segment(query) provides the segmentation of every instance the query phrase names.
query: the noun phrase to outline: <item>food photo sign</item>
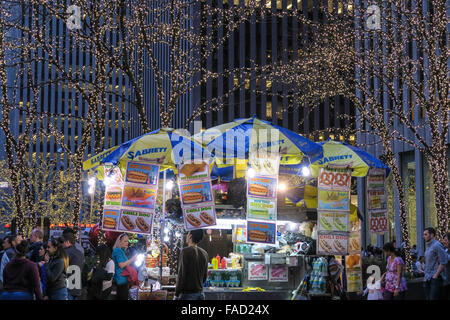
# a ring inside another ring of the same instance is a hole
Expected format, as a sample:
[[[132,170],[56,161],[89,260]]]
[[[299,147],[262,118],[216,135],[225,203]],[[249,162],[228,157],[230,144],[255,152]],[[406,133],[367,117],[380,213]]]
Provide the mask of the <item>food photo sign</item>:
[[[270,221],[276,221],[277,217],[277,205],[276,200],[249,197],[247,200],[247,219],[258,219]]]
[[[285,265],[270,265],[269,270],[269,282],[288,282],[288,267]]]
[[[318,231],[322,231],[335,232],[333,231],[342,232],[349,232],[349,212],[339,211],[336,212],[332,211],[326,211],[318,210]]]
[[[132,233],[151,234],[153,221],[153,216],[154,216],[153,212],[145,211],[129,210],[123,209],[121,210],[120,221],[118,230]]]
[[[348,243],[349,237],[347,233],[328,233],[318,232],[317,247],[317,255],[348,255]]]
[[[110,208],[105,207],[103,211],[103,215],[102,228],[105,230],[117,230],[119,222],[120,214],[120,209]]]
[[[344,169],[340,169],[336,168],[330,169],[320,168],[318,180],[318,188],[327,189],[338,190],[342,190],[346,191],[350,189],[351,183],[351,171]]]
[[[127,162],[127,168],[125,178],[125,183],[131,183],[144,185],[158,187],[159,171],[159,166],[154,164],[137,162]]]
[[[122,207],[128,207],[144,209],[150,209],[148,210],[154,209],[155,205],[156,197],[156,190],[144,187],[137,187],[125,185],[122,200]]]
[[[341,191],[329,190],[319,189],[319,194],[318,209],[331,210],[336,210],[349,211],[350,199],[348,191]]]
[[[209,170],[209,166],[206,162],[202,161],[198,163],[194,162],[187,162],[183,163],[178,166],[178,178],[180,184],[184,184],[192,181],[203,180],[210,180]]]
[[[268,280],[268,269],[264,262],[248,262],[248,280]]]
[[[120,206],[122,202],[122,196],[123,186],[114,185],[110,185],[106,187],[105,192],[105,198],[104,205],[107,206]]]
[[[252,196],[268,198],[277,198],[277,179],[272,177],[254,176],[256,177],[250,177],[248,183],[248,190],[247,195]]]
[[[182,205],[190,205],[203,203],[208,202],[214,202],[213,198],[211,181],[207,181],[205,182],[201,182],[188,184],[184,185],[180,185],[180,191],[181,201]]]
[[[188,230],[200,229],[201,228],[208,227],[216,225],[216,217],[214,207],[213,205],[209,205],[205,206],[193,207],[185,208],[183,211],[185,219],[184,218],[185,225],[185,229]]]
[[[247,220],[247,243],[254,243],[275,244],[276,242],[276,223],[263,222],[259,221],[253,221]]]

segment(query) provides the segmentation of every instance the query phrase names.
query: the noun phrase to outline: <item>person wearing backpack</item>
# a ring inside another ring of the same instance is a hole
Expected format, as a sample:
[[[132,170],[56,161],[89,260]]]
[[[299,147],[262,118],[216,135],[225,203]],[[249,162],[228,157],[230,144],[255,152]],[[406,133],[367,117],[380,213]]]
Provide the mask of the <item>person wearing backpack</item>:
[[[113,277],[115,272],[115,265],[112,259],[112,255],[111,251],[109,247],[105,245],[100,245],[96,251],[96,256],[98,257],[98,261],[97,265],[93,268],[91,277],[88,283],[88,300],[108,300],[110,296],[112,288]]]

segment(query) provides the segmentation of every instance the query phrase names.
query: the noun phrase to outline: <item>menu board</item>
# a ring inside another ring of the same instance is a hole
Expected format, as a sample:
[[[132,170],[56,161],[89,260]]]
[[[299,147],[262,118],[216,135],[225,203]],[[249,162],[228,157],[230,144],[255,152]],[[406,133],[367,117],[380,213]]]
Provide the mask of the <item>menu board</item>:
[[[277,215],[277,210],[276,212],[277,205],[275,200],[250,197],[247,200],[247,219],[258,219],[270,221],[276,221]]]
[[[247,242],[252,243],[256,243],[275,244],[276,240],[276,223],[271,223],[259,221],[247,221]]]
[[[248,196],[251,196],[267,198],[276,198],[277,194],[277,179],[273,177],[257,176],[254,177],[250,177],[248,181]]]
[[[102,229],[107,230],[123,231],[144,234],[151,234],[152,225],[158,185],[159,169],[158,165],[141,162],[128,162],[125,177],[123,177],[119,168],[109,165],[105,165],[105,179],[108,179],[106,188],[104,201],[105,207],[103,214],[103,218]]]
[[[349,238],[348,233],[328,233],[318,232],[317,247],[317,255],[348,255],[348,242]]]
[[[212,202],[213,200],[211,181],[207,181],[205,182],[201,182],[183,185],[180,185],[180,192],[182,205],[192,205],[207,202]]]
[[[339,211],[324,211],[318,210],[318,231],[332,231],[349,232],[349,212]]]
[[[190,207],[183,209],[185,220],[184,218],[185,224],[185,229],[190,230],[208,227],[216,225],[216,217],[214,207],[213,205],[206,205],[208,206]]]
[[[123,193],[122,206],[137,208],[146,209],[154,209],[155,205],[156,197],[156,190],[145,187],[137,187],[125,185]]]
[[[158,187],[159,171],[159,166],[154,164],[147,163],[133,162],[127,162],[127,169],[125,177],[125,182],[130,183]]]
[[[325,188],[335,190],[342,190],[346,191],[350,189],[351,183],[351,172],[347,170],[339,169],[329,170],[321,168],[318,179],[318,188]]]
[[[152,229],[153,217],[154,216],[153,212],[146,211],[128,210],[124,209],[121,210],[120,221],[118,230],[122,231],[129,232],[144,234],[151,234]]]
[[[248,262],[248,280],[268,280],[268,269],[264,262]]]
[[[338,210],[349,211],[350,199],[348,191],[343,191],[325,190],[319,189],[319,196],[318,209],[333,210]]]
[[[383,169],[372,168],[370,169],[366,179],[367,183],[367,208],[369,219],[369,232],[374,233],[381,234],[389,231],[389,224],[387,208],[387,195],[385,185],[385,170]]]
[[[269,270],[269,282],[288,282],[288,267],[285,265],[270,265]]]
[[[182,206],[185,230],[191,230],[204,228],[216,225],[216,213],[213,192],[209,170],[209,166],[207,162],[198,159],[191,162],[184,162],[178,165],[178,183],[180,192],[181,206]]]

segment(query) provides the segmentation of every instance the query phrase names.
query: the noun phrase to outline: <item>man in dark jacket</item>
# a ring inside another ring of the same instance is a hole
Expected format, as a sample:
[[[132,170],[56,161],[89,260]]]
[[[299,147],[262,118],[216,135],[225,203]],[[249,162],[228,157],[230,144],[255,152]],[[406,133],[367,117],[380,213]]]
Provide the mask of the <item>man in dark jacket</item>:
[[[44,234],[43,233],[40,229],[37,228],[32,231],[30,238],[30,240],[31,246],[30,244],[28,255],[27,253],[27,258],[32,261],[36,263],[40,262],[41,260],[39,253],[40,247],[41,249]]]
[[[179,262],[179,268],[175,294],[176,298],[180,300],[204,300],[205,298],[203,292],[203,283],[206,281],[208,268],[208,260],[209,260],[207,252],[196,245],[203,239],[203,230],[197,229],[189,232],[187,236],[187,242],[188,246],[181,251]]]
[[[67,233],[63,235],[63,246],[69,258],[69,267],[67,271],[68,289],[68,296],[69,300],[78,300],[80,297],[82,292],[81,277],[85,259],[83,254],[77,249],[76,249],[74,245],[76,241],[73,233]]]

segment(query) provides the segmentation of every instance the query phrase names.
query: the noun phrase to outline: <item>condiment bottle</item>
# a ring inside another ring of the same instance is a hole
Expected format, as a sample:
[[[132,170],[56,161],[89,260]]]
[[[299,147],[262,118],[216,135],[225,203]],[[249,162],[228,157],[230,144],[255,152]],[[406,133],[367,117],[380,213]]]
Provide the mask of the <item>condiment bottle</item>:
[[[221,261],[221,269],[226,269],[227,267],[227,262],[225,257],[223,257]]]
[[[213,257],[212,260],[213,269],[218,269],[218,263],[219,263],[217,258],[215,257]]]

